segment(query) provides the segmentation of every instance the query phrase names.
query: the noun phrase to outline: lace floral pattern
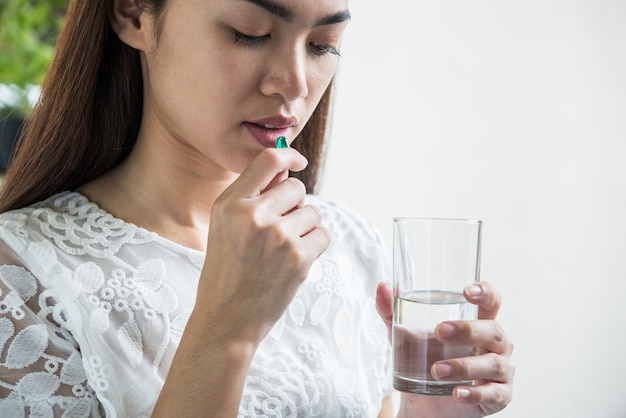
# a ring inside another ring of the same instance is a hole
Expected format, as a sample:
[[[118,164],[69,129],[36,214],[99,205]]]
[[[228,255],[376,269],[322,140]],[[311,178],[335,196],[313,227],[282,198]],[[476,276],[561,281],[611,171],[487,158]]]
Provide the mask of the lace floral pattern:
[[[15,327],[13,320],[19,324],[27,318],[26,305],[37,293],[36,279],[23,267],[5,265],[0,267],[0,309],[0,350],[2,361],[0,368],[1,375],[0,386],[3,396],[0,402],[0,417],[16,417],[25,416],[25,410],[29,411],[31,416],[53,417],[55,407],[64,411],[64,417],[79,418],[99,415],[96,409],[95,395],[87,383],[87,379],[79,354],[75,351],[67,356],[55,355],[50,332],[56,328],[55,324],[45,325],[47,309],[43,309],[38,313],[43,322],[25,326],[21,329]],[[29,373],[18,379],[11,379],[11,375],[17,371],[34,366],[38,362],[41,366],[39,371]],[[67,348],[72,343],[64,341],[58,346]],[[68,395],[62,395],[60,390],[64,386]]]
[[[62,193],[29,208],[0,215],[0,416],[81,417],[149,417],[195,302],[195,290],[204,259],[201,253],[177,245],[109,215],[78,193]],[[239,417],[376,417],[383,397],[390,392],[387,332],[375,311],[373,297],[376,283],[386,275],[379,237],[368,222],[334,204],[310,196],[322,212],[335,241],[326,253],[317,261],[282,318],[276,323],[251,362],[239,410]]]
[[[250,375],[247,379],[242,401],[239,412],[239,417],[321,417],[329,412],[330,406],[328,395],[330,384],[323,375],[315,374],[307,367],[293,359],[285,356],[268,356],[260,352],[250,368]]]
[[[100,258],[114,256],[124,244],[140,244],[153,240],[155,235],[126,223],[102,211],[94,204],[89,202],[82,196],[75,194],[63,194],[54,200],[53,207],[42,207],[34,210],[32,216],[38,220],[44,235],[53,240],[57,247],[67,254],[76,255],[89,255]]]

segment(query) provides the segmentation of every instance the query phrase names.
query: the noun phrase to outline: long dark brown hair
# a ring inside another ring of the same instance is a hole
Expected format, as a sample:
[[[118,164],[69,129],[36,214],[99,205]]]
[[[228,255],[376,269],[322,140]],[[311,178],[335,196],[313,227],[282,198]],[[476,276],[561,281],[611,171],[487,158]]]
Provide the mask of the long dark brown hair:
[[[56,52],[42,87],[41,98],[25,122],[20,139],[13,153],[0,194],[0,212],[27,206],[62,191],[74,189],[110,170],[126,158],[135,143],[142,116],[143,86],[139,52],[122,43],[112,28],[109,21],[113,6],[112,0],[71,0],[64,25],[57,39]],[[310,161],[306,171],[291,174],[304,182],[309,192],[315,192],[323,161],[332,87],[331,83],[306,126],[298,137],[297,148]],[[168,0],[143,0],[144,11],[151,13],[158,19],[164,12]]]

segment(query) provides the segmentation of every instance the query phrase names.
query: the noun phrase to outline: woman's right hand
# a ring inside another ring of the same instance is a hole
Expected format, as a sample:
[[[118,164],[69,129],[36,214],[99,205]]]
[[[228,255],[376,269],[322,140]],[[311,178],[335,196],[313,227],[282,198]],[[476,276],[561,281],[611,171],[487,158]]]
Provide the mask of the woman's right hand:
[[[188,322],[170,370],[153,413],[153,417],[189,417],[204,416],[208,410],[214,416],[236,416],[249,364],[261,341],[284,312],[307,275],[312,264],[329,245],[331,239],[326,229],[321,226],[321,215],[316,207],[305,205],[305,187],[299,180],[287,177],[288,170],[299,171],[306,167],[307,160],[294,149],[266,149],[259,154],[237,180],[218,197],[212,208],[206,257],[198,288],[194,310]]]
[[[306,190],[304,184],[295,178],[287,178],[288,170],[299,171],[306,167],[307,161],[298,151],[291,149],[267,149],[261,152],[235,182],[218,197],[212,209],[206,256],[195,309],[208,317],[219,318],[218,328],[212,332],[224,332],[227,337],[257,343],[264,337],[286,309],[300,285],[306,278],[312,264],[328,246],[330,241],[329,233],[321,225],[321,214],[315,206],[305,205]]]

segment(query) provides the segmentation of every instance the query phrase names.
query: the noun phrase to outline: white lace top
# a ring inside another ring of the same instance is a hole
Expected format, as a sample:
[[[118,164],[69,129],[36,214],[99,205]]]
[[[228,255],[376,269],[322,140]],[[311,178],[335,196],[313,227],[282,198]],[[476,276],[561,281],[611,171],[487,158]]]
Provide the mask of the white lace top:
[[[150,417],[192,308],[204,254],[179,245],[111,216],[76,192],[64,192],[31,207],[0,215],[0,417]],[[391,391],[389,349],[386,329],[375,311],[374,300],[376,282],[386,279],[384,256],[379,236],[368,222],[345,209],[315,197],[309,197],[323,212],[325,225],[332,233],[333,243],[316,263],[286,312],[259,347],[249,369],[239,410],[239,417],[376,417],[382,401]]]

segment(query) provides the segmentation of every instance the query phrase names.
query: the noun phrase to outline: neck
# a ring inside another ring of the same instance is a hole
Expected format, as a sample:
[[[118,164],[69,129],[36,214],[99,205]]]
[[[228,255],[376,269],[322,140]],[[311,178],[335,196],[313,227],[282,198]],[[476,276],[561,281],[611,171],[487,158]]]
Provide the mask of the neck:
[[[170,149],[185,147],[181,144],[173,144],[169,148],[140,138],[127,159],[112,171],[78,189],[82,193],[93,202],[114,216],[158,234],[163,237],[184,246],[205,252],[212,206],[216,199],[236,179],[236,174],[213,171],[202,167],[194,153],[186,153],[179,149]],[[189,154],[189,158],[178,158],[182,155]]]

